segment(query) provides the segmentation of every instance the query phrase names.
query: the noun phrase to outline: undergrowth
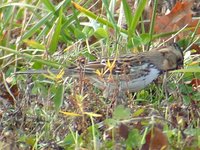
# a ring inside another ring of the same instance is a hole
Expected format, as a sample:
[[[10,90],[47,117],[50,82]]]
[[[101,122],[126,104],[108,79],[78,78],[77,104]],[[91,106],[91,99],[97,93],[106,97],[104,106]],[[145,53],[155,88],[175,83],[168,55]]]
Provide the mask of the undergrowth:
[[[44,1],[32,0],[15,1],[3,0],[0,4],[0,86],[1,97],[0,106],[0,149],[103,149],[173,149],[200,149],[199,108],[200,93],[199,88],[200,83],[199,54],[199,40],[198,36],[199,22],[191,27],[182,27],[163,33],[161,29],[154,28],[157,20],[156,15],[166,16],[157,7],[165,8],[156,0],[149,6],[147,0],[142,0],[129,3],[125,0],[119,1],[75,1],[66,0],[58,1],[42,0]],[[127,91],[125,100],[116,105],[114,99],[104,98],[102,91],[96,88],[81,76],[73,79],[63,74],[63,69],[72,65],[80,65],[84,62],[95,60],[102,57],[119,56],[123,54],[147,51],[155,47],[167,44],[178,39],[177,42],[185,51],[184,69],[170,72],[166,75],[161,77],[148,87],[136,93],[131,93]],[[15,73],[33,69],[38,70],[49,70],[49,75],[41,74],[16,75]],[[58,74],[53,73],[50,69],[60,69]]]

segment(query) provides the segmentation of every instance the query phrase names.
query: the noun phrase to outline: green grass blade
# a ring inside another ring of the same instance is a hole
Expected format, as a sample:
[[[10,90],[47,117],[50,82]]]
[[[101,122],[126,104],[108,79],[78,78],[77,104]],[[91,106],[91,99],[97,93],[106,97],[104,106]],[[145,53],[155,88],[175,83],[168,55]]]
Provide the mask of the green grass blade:
[[[53,12],[55,12],[56,9],[50,0],[43,0],[40,2],[44,3],[44,4],[48,9],[49,10]]]
[[[132,18],[133,20],[132,11],[128,3],[127,4],[127,0],[122,0],[124,12],[125,14],[126,22],[129,28],[131,26]]]
[[[131,24],[130,29],[129,27],[128,32],[129,38],[133,36],[135,33],[136,28],[138,24],[138,22],[141,16],[146,4],[147,0],[140,0],[139,4],[134,14]]]
[[[39,9],[44,10],[44,9],[39,7],[28,4],[24,3],[6,3],[2,5],[0,5],[0,9],[4,8],[5,7],[16,6],[30,8],[35,9]]]
[[[6,47],[0,46],[0,49],[14,54],[15,55],[21,56],[23,58],[30,60],[34,62],[38,62],[43,64],[49,66],[56,68],[58,68],[62,66],[63,67],[67,67],[65,66],[52,61],[40,59],[41,58],[36,57],[26,53],[22,53],[22,52],[11,49]]]
[[[55,30],[52,30],[53,34],[49,48],[50,53],[52,54],[56,51],[59,39],[61,29],[62,23],[63,9],[61,8],[59,12],[59,16],[56,23],[55,24]],[[54,28],[54,26],[51,27]]]
[[[156,16],[157,5],[158,1],[156,0],[154,1],[153,14],[151,20],[150,28],[149,33],[150,37],[150,41],[148,45],[148,50],[150,48],[151,42],[153,35],[155,22]]]
[[[63,102],[64,92],[64,86],[62,83],[60,86],[59,84],[57,88],[56,86],[56,91],[55,95],[53,99],[56,111],[59,111],[61,106],[62,106]]]
[[[51,13],[53,12],[49,13],[45,16],[36,24],[32,27],[22,36],[21,40],[22,40],[26,39],[30,37],[39,30],[41,26],[45,24],[50,18],[50,16],[51,18],[53,13]]]
[[[171,71],[174,72],[178,72],[176,73],[180,72],[184,73],[191,72],[200,72],[200,67],[199,66],[197,67],[191,67],[183,69]]]
[[[109,21],[112,25],[113,28],[117,31],[119,31],[119,28],[118,28],[113,16],[114,16],[114,10],[113,6],[114,8],[113,0],[110,1],[110,5],[108,1],[109,0],[103,0],[104,5],[106,9],[107,15]]]
[[[87,16],[93,19],[98,21],[100,23],[104,25],[107,25],[109,27],[114,28],[113,24],[105,19],[102,18],[94,14],[93,12],[89,11],[86,9],[77,4],[78,3],[73,2],[72,3],[76,9],[83,13]],[[126,34],[127,34],[127,31],[118,27],[120,31]]]
[[[39,30],[37,29],[40,29],[40,27],[48,22],[50,18],[52,18],[54,14],[56,17],[57,14],[53,12],[51,12],[49,13],[41,19],[38,23],[33,26],[22,36],[21,40],[22,40],[26,39],[30,37]],[[63,1],[63,2],[59,4],[56,8],[56,12],[57,11],[63,6],[61,5],[66,5],[64,4],[68,2]]]

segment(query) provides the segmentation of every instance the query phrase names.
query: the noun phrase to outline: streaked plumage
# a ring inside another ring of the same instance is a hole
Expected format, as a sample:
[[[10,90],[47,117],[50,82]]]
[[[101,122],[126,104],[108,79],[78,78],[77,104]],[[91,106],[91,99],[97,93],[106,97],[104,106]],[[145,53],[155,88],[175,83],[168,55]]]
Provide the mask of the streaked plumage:
[[[177,44],[173,43],[173,44],[169,46],[151,50],[151,51],[134,54],[127,55],[116,58],[110,58],[102,59],[101,61],[97,61],[89,62],[82,67],[72,67],[65,70],[65,74],[68,76],[79,76],[80,70],[84,72],[86,78],[93,84],[104,91],[104,96],[107,97],[113,94],[114,91],[124,92],[125,91],[135,92],[140,90],[144,88],[158,77],[162,73],[170,70],[174,70],[183,65],[183,54],[181,50]],[[48,71],[28,71],[22,73],[48,73]],[[59,71],[53,71],[54,73]]]

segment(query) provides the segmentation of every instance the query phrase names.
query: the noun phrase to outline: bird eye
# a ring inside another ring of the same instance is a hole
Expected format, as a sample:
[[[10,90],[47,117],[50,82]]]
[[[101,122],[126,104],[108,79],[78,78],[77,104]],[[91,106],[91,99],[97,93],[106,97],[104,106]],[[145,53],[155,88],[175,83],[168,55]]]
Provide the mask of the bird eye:
[[[180,57],[178,60],[177,58],[177,64],[179,65],[183,65],[183,61]]]

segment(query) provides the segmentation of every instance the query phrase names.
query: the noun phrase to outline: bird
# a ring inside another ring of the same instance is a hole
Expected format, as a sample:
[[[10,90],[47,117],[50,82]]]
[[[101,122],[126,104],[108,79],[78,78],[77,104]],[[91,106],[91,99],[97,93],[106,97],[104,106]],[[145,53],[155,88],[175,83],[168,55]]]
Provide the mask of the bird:
[[[102,90],[104,97],[110,97],[116,92],[123,93],[127,91],[131,92],[135,92],[139,91],[143,89],[155,80],[162,74],[165,72],[178,69],[183,67],[184,56],[183,55],[183,51],[177,43],[171,43],[170,45],[164,46],[157,48],[155,48],[149,51],[132,54],[128,54],[117,57],[103,58],[99,60],[90,61],[83,65],[69,67],[64,70],[64,74],[67,76],[77,77],[80,76],[80,72],[84,73],[84,78],[88,79],[88,81],[96,87]],[[49,71],[41,70],[28,70],[30,71],[20,72],[18,73],[38,74],[36,73],[44,74],[48,74]],[[59,70],[52,70],[50,72],[55,73],[59,73]]]

